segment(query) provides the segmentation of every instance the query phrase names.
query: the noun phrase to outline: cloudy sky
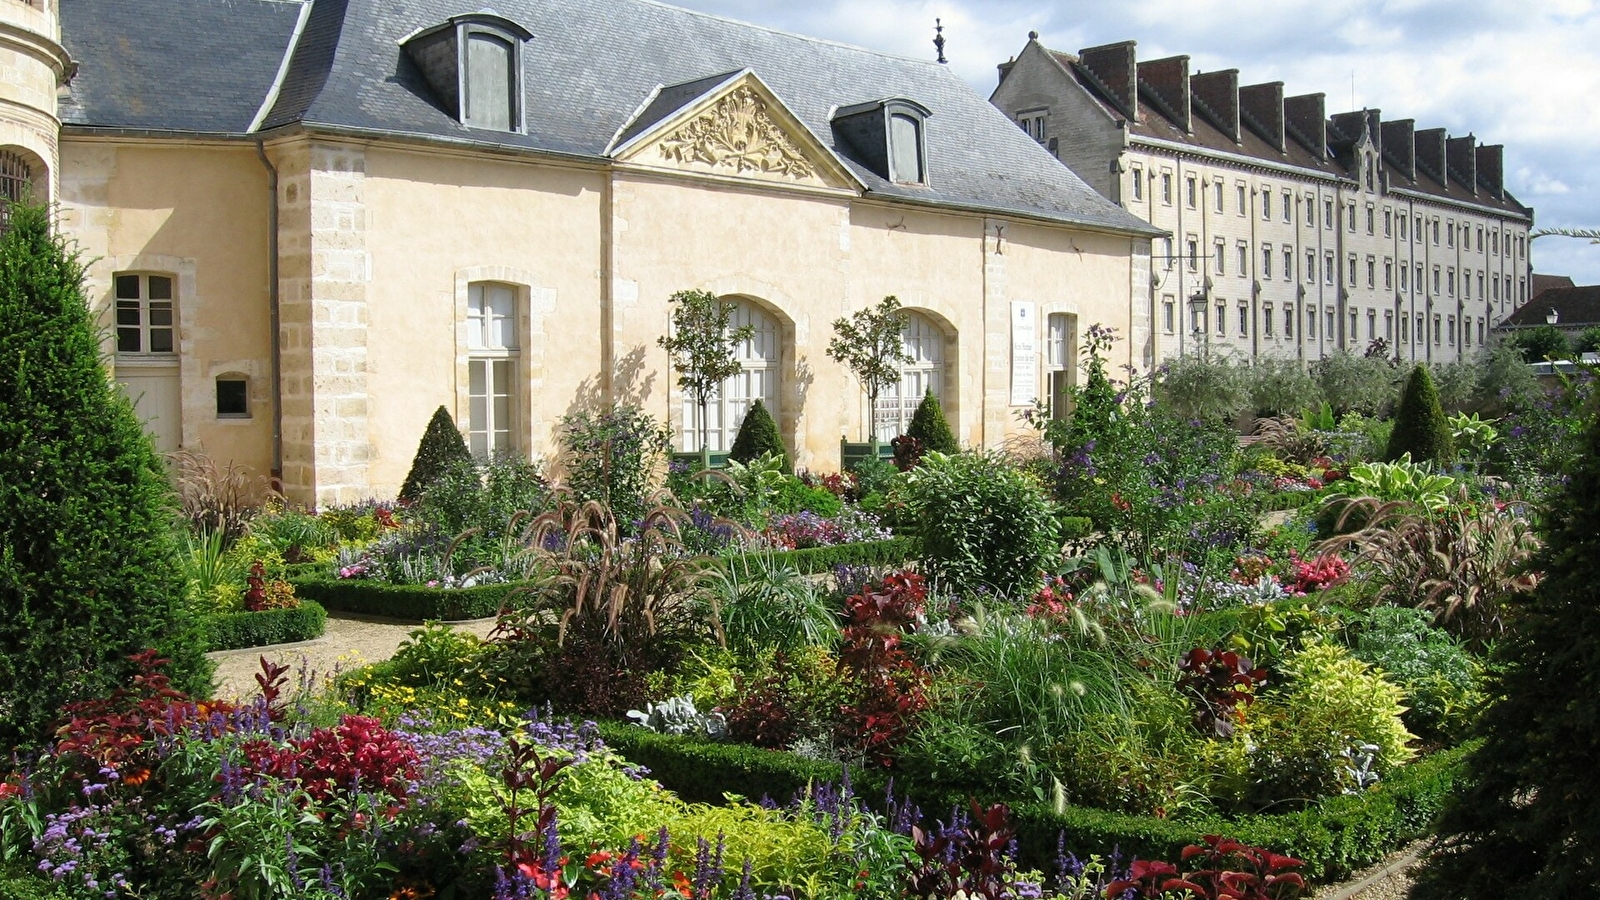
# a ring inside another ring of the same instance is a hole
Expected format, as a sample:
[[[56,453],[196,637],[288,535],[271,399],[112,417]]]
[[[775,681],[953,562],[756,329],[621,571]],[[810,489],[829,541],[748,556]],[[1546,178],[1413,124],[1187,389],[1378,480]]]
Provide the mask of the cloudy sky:
[[[1053,49],[1068,51],[1123,40],[1137,40],[1140,60],[1187,53],[1193,72],[1237,67],[1242,83],[1282,81],[1288,94],[1326,92],[1329,112],[1369,107],[1383,110],[1386,119],[1414,118],[1418,128],[1446,127],[1452,135],[1475,134],[1481,143],[1505,144],[1508,189],[1536,210],[1536,227],[1600,228],[1600,53],[1600,0],[1145,0],[1139,4],[1087,0],[813,0],[672,0],[680,5],[764,25],[906,55],[931,58],[934,19],[946,24],[947,55],[956,71],[986,97],[995,86],[995,65],[1018,53],[1032,30]],[[1580,284],[1600,284],[1600,245],[1554,236],[1537,239],[1532,248],[1536,271],[1571,275]]]

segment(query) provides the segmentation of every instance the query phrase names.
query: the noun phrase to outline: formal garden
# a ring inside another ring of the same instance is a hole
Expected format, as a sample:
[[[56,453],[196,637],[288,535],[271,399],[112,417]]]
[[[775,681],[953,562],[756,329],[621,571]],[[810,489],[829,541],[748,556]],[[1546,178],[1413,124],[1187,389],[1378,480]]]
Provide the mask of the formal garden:
[[[444,408],[433,416],[399,497],[311,510],[262,492],[255,476],[192,454],[162,461],[104,373],[77,263],[51,234],[45,212],[16,207],[0,257],[0,744],[0,898],[170,900],[568,898],[1294,898],[1435,835],[1415,897],[1585,897],[1597,890],[1595,586],[1588,573],[1600,534],[1600,440],[1588,371],[1539,384],[1512,345],[1449,366],[1400,367],[1381,344],[1309,367],[1185,357],[1145,377],[1108,370],[1116,332],[1091,326],[1070,409],[1030,411],[1024,436],[994,449],[961,448],[930,394],[906,435],[844,470],[796,471],[766,410],[753,405],[725,466],[671,451],[666,427],[632,406],[576,412],[561,422],[558,458],[473,460]],[[205,651],[315,638],[329,610],[416,623],[393,659],[340,672],[291,671],[263,659],[252,697],[215,699]],[[726,309],[686,293],[676,309],[702,324],[676,317],[671,351],[690,397],[725,378]],[[894,302],[835,325],[835,351],[874,396],[898,349]],[[498,622],[486,641],[440,623],[488,617]]]

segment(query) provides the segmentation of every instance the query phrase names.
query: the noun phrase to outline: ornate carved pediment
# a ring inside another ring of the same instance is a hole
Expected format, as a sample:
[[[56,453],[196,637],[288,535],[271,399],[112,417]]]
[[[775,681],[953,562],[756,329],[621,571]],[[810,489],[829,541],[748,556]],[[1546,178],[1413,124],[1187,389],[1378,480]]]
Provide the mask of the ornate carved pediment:
[[[706,111],[664,137],[656,147],[662,159],[679,164],[697,164],[732,174],[756,173],[781,176],[799,181],[816,180],[816,168],[769,112],[767,103],[752,87],[745,85],[735,89]]]
[[[711,93],[698,103],[690,104],[622,144],[618,158],[632,164],[652,168],[696,172],[791,185],[853,190],[858,186],[851,174],[769,90],[753,73],[746,72]]]

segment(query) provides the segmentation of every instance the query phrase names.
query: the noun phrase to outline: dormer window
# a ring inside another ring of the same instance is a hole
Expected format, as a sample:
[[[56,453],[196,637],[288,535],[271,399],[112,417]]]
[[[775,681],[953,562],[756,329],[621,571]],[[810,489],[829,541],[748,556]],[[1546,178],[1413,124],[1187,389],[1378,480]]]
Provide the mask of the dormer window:
[[[898,184],[925,185],[928,181],[925,126],[931,111],[913,101],[902,99],[889,99],[839,108],[832,121],[836,137],[850,150],[852,156],[881,177]]]
[[[402,47],[419,69],[447,111],[452,112],[464,126],[489,130],[516,132],[524,130],[522,46],[532,35],[519,24],[488,11],[453,17],[440,25],[417,32],[402,41]]]

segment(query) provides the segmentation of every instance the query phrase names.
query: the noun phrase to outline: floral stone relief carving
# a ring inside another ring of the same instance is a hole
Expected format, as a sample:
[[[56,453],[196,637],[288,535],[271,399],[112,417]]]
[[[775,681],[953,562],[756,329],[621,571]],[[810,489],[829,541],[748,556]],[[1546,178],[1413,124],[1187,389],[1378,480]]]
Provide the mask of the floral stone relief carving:
[[[715,169],[729,169],[736,173],[775,174],[799,180],[807,180],[817,177],[813,166],[768,112],[766,103],[752,88],[745,86],[732,91],[713,108],[662,140],[659,146],[663,158],[682,164],[700,164]]]

